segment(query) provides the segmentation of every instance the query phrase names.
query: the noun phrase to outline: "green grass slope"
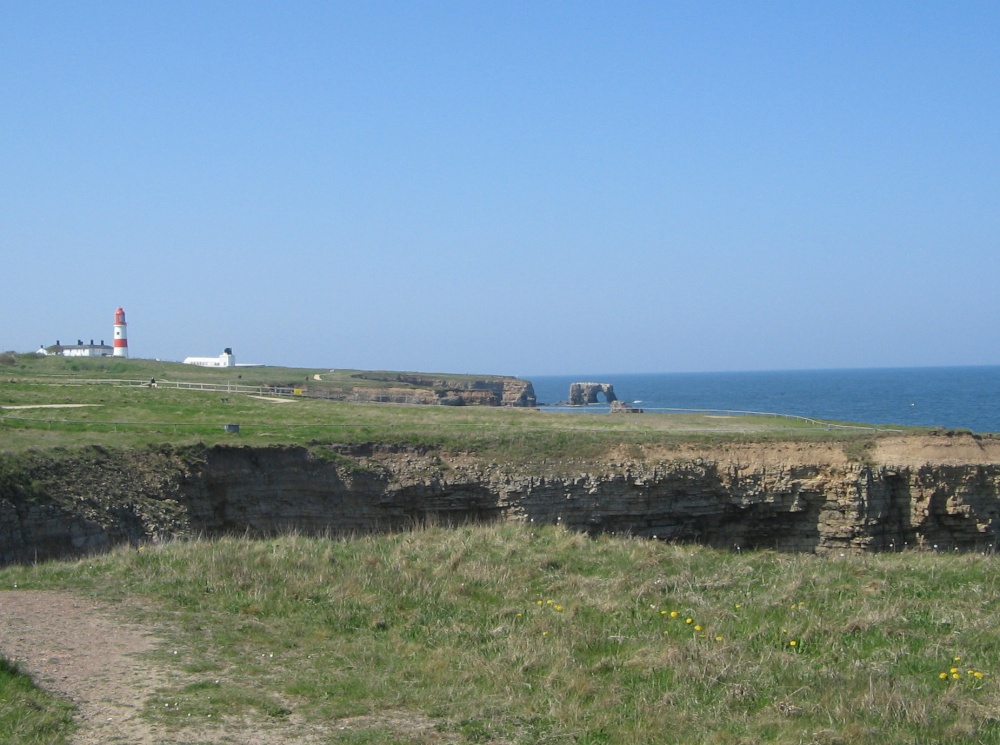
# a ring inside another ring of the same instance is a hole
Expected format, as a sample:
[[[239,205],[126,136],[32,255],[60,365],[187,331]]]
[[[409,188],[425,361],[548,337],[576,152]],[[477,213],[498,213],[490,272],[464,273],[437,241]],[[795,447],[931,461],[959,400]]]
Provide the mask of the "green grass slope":
[[[77,561],[0,570],[0,587],[67,589],[139,610],[139,619],[169,640],[159,663],[186,671],[190,682],[161,691],[145,713],[167,732],[227,715],[273,724],[293,714],[339,742],[364,743],[826,743],[1000,743],[1000,644],[994,628],[1000,580],[994,555],[885,554],[831,558],[763,552],[742,554],[617,537],[588,538],[555,528],[504,525],[447,530],[431,527],[400,534],[333,540],[289,536],[265,541],[180,542]]]
[[[357,384],[356,371],[331,372],[277,368],[253,368],[239,372],[144,360],[47,358],[18,354],[13,363],[0,369],[0,451],[13,452],[27,449],[98,444],[109,447],[136,447],[152,443],[231,442],[254,444],[329,442],[378,442],[423,445],[488,454],[511,461],[571,453],[579,455],[614,444],[643,444],[703,437],[816,438],[848,440],[871,437],[873,428],[842,428],[823,423],[784,417],[723,417],[694,414],[609,415],[579,413],[568,415],[526,409],[347,403],[295,395],[295,387],[318,375],[323,385]],[[367,384],[381,385],[398,374],[368,373]],[[224,432],[225,424],[239,424],[239,435]],[[159,381],[157,389],[147,385],[152,377]],[[285,395],[270,395],[279,386]]]
[[[0,658],[0,742],[22,745],[61,745],[68,743],[74,728],[71,704],[54,696],[39,688],[15,665]]]
[[[174,379],[210,383],[238,383],[252,385],[262,384],[288,386],[307,383],[313,386],[336,388],[358,386],[383,387],[388,386],[407,387],[409,378],[440,382],[458,386],[479,380],[503,380],[505,376],[438,373],[424,373],[389,371],[367,371],[348,369],[293,368],[277,366],[252,367],[212,368],[141,358],[90,358],[8,353],[0,354],[0,373],[8,376],[63,379],[80,378],[131,379],[143,382],[152,379]]]

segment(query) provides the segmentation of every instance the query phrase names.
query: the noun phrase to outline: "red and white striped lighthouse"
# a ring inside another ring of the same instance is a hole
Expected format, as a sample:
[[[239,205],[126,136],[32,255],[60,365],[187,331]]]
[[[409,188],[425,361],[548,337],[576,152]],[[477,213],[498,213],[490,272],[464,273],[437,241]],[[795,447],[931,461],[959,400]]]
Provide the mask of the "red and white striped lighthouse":
[[[128,357],[128,350],[125,314],[123,309],[120,306],[115,313],[114,331],[113,352],[113,357]]]

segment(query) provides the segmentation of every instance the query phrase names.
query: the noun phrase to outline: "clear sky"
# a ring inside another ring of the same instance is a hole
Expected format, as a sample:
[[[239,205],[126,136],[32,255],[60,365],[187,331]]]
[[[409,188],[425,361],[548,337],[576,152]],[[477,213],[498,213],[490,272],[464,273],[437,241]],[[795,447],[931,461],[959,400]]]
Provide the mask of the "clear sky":
[[[125,307],[131,355],[175,360],[234,348],[238,362],[515,375],[1000,364],[1000,2],[886,1],[448,2],[0,1],[0,349],[31,351],[56,341],[111,340],[114,309]]]

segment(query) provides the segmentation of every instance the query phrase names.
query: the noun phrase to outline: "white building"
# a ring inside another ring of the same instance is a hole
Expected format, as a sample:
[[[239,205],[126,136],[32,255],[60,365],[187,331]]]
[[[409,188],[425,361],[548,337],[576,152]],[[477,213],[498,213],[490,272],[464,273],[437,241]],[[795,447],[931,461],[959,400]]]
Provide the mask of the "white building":
[[[78,340],[76,344],[63,345],[57,340],[55,344],[47,347],[43,345],[37,350],[35,354],[47,356],[88,357],[103,357],[107,356],[128,357],[126,332],[126,326],[124,310],[120,307],[115,311],[114,342],[113,346],[105,344],[103,339],[98,345],[91,339],[89,344],[85,344],[82,340]]]
[[[55,344],[48,347],[41,346],[36,352],[36,354],[43,355],[58,355],[70,357],[101,357],[113,355],[114,349],[111,345],[106,345],[102,339],[100,344],[95,344],[92,339],[89,344],[85,344],[81,339],[76,344],[66,345],[62,345],[58,340]]]
[[[235,359],[231,348],[226,348],[222,354],[217,357],[188,357],[183,360],[183,364],[188,364],[205,367],[222,368],[236,366]]]

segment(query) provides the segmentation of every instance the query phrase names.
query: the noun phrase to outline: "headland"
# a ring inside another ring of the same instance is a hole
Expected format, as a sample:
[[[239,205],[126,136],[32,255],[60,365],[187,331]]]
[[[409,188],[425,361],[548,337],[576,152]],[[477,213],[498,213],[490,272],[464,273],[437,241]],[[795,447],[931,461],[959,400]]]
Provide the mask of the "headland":
[[[1000,522],[1000,439],[966,432],[918,429],[891,433],[864,426],[751,417],[552,415],[522,405],[496,406],[482,403],[503,396],[517,379],[352,371],[340,374],[308,370],[249,370],[236,379],[223,379],[217,371],[199,370],[198,380],[176,381],[169,367],[134,360],[106,362],[115,369],[51,369],[52,359],[7,369],[0,386],[3,449],[0,453],[0,561],[28,561],[193,535],[306,533],[335,534],[396,530],[431,520],[450,524],[503,520],[559,525],[590,534],[617,533],[736,549],[763,548],[821,553],[915,549],[986,550],[997,545]],[[376,391],[466,391],[478,405],[400,406],[391,393],[359,401],[315,393],[335,389],[334,380]],[[242,390],[252,385],[270,392],[264,397]]]

